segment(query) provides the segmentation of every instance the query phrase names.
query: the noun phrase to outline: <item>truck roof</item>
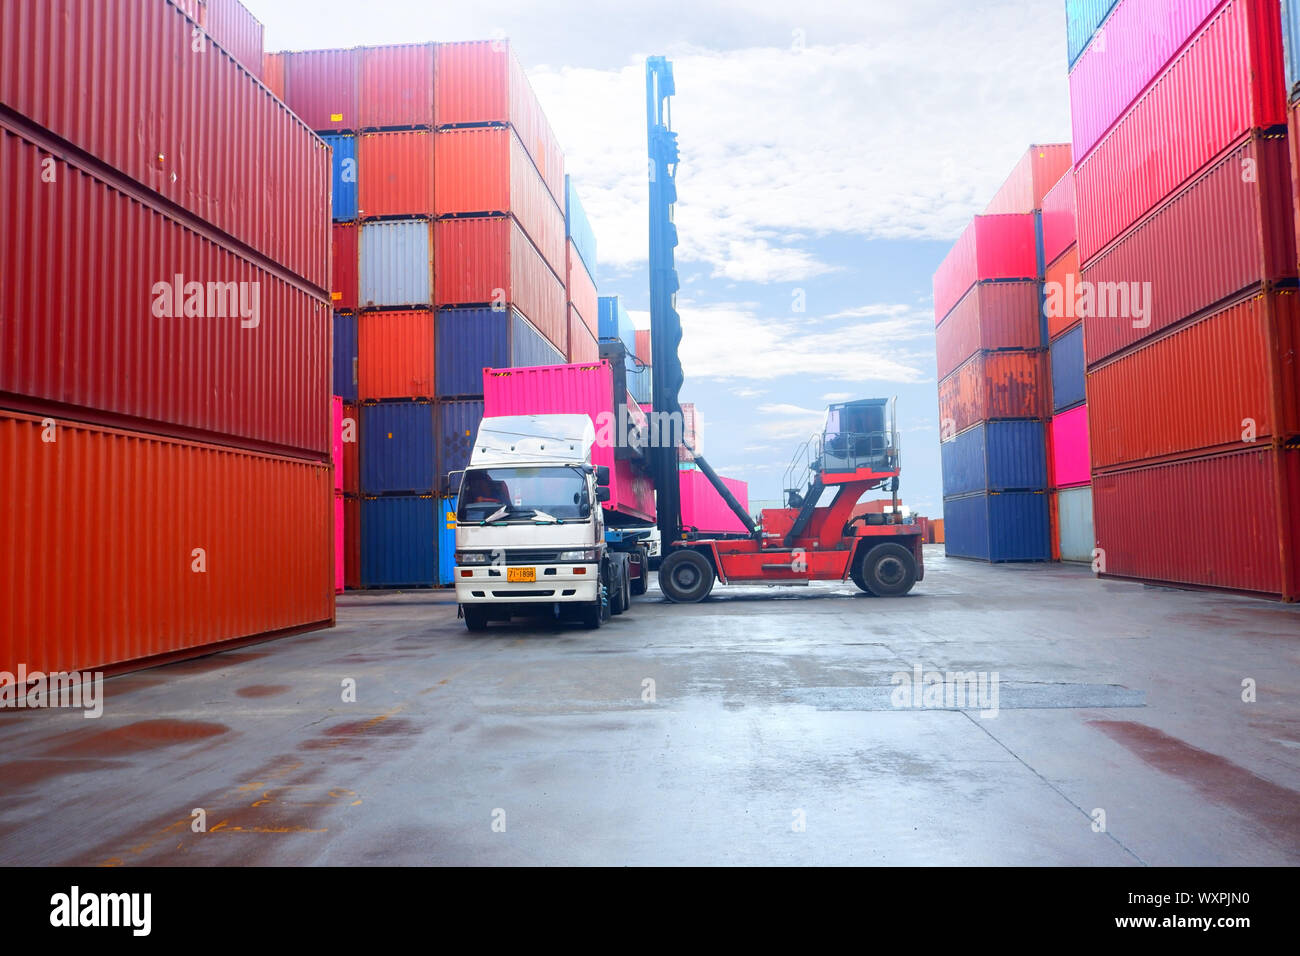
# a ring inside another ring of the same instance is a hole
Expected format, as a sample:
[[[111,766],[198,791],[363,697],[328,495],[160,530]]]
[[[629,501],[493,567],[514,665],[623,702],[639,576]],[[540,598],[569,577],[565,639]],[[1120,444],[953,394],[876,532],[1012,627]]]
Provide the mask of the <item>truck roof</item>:
[[[519,464],[561,463],[583,465],[591,462],[591,450],[595,442],[595,429],[591,418],[584,414],[549,414],[545,415],[489,417],[482,419],[472,451],[469,467],[484,467]]]

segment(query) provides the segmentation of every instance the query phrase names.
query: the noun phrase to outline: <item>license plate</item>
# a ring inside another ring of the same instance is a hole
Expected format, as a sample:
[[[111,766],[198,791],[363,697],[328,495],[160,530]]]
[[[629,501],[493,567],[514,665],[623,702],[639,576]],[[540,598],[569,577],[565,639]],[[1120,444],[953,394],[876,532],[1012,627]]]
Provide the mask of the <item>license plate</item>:
[[[507,583],[532,583],[536,581],[536,569],[533,567],[523,567],[519,568],[507,568]]]

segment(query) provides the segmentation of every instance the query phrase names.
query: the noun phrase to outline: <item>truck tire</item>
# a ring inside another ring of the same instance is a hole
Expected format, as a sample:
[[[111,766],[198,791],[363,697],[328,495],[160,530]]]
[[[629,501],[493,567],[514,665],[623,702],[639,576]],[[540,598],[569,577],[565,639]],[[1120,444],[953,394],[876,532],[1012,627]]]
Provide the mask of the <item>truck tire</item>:
[[[682,549],[667,555],[661,563],[658,574],[660,588],[669,599],[676,603],[698,603],[708,596],[714,584],[715,574],[709,561],[697,551]]]
[[[635,596],[641,596],[647,593],[648,588],[649,556],[643,548],[639,550],[638,556],[640,565],[640,574],[638,578],[631,580],[630,585],[630,593]]]
[[[473,632],[481,632],[487,630],[488,622],[487,609],[473,606],[465,606],[463,609],[465,623],[468,631]]]
[[[908,593],[915,583],[917,572],[915,559],[910,550],[898,544],[890,542],[877,545],[863,552],[858,565],[857,574],[869,592],[880,597],[902,596]]]
[[[626,560],[616,556],[611,562],[611,568],[610,581],[608,587],[610,597],[609,601],[611,616],[619,615],[626,611],[630,602],[628,583],[628,570]]]
[[[583,626],[589,629],[598,629],[603,625],[606,615],[606,610],[604,604],[598,601],[597,603],[587,606],[583,608],[579,619]]]

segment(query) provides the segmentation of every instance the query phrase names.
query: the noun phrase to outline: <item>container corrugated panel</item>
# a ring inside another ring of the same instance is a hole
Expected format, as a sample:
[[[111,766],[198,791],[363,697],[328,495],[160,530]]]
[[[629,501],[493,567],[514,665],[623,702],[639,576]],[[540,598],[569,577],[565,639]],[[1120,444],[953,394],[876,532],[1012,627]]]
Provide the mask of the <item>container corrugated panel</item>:
[[[1289,99],[1294,102],[1300,95],[1300,3],[1295,0],[1281,0],[1281,13],[1285,63],[1285,75]]]
[[[432,399],[435,395],[435,313],[430,310],[417,311],[388,311],[363,313],[358,320],[358,393],[361,401],[403,398],[421,398]]]
[[[0,670],[14,672],[18,663],[42,672],[92,670],[176,654],[285,629],[332,625],[334,616],[331,470],[328,463],[283,458],[63,421],[47,427],[40,418],[0,411],[0,618]]]
[[[981,421],[996,419],[1042,418],[1045,402],[1043,375],[1044,352],[1038,351],[982,352],[971,358],[938,386],[942,433],[956,434]]]
[[[285,94],[285,65],[287,54],[281,52],[264,54],[262,76],[263,82],[272,92],[276,97],[283,101]]]
[[[1050,360],[1052,382],[1053,410],[1060,411],[1085,401],[1085,382],[1083,326],[1076,327],[1053,341],[1050,347]]]
[[[195,232],[155,207],[121,193],[78,166],[57,160],[49,167],[53,181],[40,183],[46,152],[0,125],[0,321],[0,393],[9,396],[3,404],[58,403],[78,408],[77,417],[135,429],[326,459],[329,453],[330,350],[327,300],[255,265],[217,235]]]
[[[980,494],[945,498],[943,502],[946,555],[973,558],[993,562],[1046,561],[1051,555],[1047,493],[1039,491]]]
[[[566,235],[572,242],[589,275],[594,278],[597,267],[597,244],[596,237],[570,176],[565,175],[565,211]]]
[[[476,218],[438,220],[436,224],[437,302],[439,306],[481,305],[496,303],[514,305],[557,348],[564,348],[567,331],[564,287],[514,220],[508,217]]]
[[[484,402],[477,400],[439,402],[439,442],[441,477],[444,481],[450,472],[463,470],[468,466],[473,443],[484,414]],[[451,488],[441,488],[442,492],[450,492]]]
[[[331,299],[332,307],[341,311],[354,311],[359,305],[359,225],[355,223],[335,223],[332,228],[333,237]]]
[[[555,202],[515,132],[508,128],[476,128],[440,131],[436,136],[436,211],[439,216],[496,213],[513,215],[556,275],[562,279],[565,274],[565,229],[563,208]]]
[[[455,556],[455,535],[457,523],[458,495],[441,498],[442,517],[439,527],[438,556],[438,579],[440,586],[448,587],[454,584]]]
[[[1251,129],[1286,124],[1286,110],[1278,10],[1275,0],[1228,0],[1075,170],[1080,256],[1085,263]]]
[[[1036,282],[984,282],[974,285],[936,330],[936,352],[938,376],[942,379],[980,350],[1028,349],[1040,346],[1040,285]]]
[[[1044,197],[1041,217],[1043,253],[1044,262],[1050,263],[1058,259],[1077,239],[1075,216],[1076,211],[1073,168],[1062,176],[1060,180]]]
[[[701,470],[678,471],[680,489],[681,519],[683,526],[704,533],[744,533],[746,529]],[[748,510],[748,484],[744,481],[722,477],[722,481],[744,509]]]
[[[1039,274],[1037,251],[1037,230],[1035,216],[1031,214],[1018,215],[976,216],[954,245],[934,275],[933,284],[936,325],[940,324],[977,281],[991,279],[1034,280]]]
[[[563,153],[521,66],[513,55],[508,41],[472,41],[438,44],[436,52],[435,115],[438,127],[497,124],[513,126],[556,202],[562,209],[564,202],[564,172]]]
[[[1063,489],[1057,493],[1058,529],[1058,546],[1061,561],[1090,563],[1093,559],[1093,550],[1095,546],[1092,506],[1092,488],[1088,484],[1081,487]]]
[[[358,343],[357,320],[355,314],[335,312],[333,316],[333,394],[339,395],[346,401],[356,401],[358,396]]]
[[[1293,503],[1300,500],[1300,451],[1268,447],[1223,455],[1156,465],[1093,478],[1093,508],[1096,539],[1104,576],[1246,591],[1294,600],[1300,590],[1300,566],[1297,562],[1300,512]]]
[[[569,333],[567,361],[574,363],[590,363],[599,361],[599,343],[590,330],[587,321],[570,305],[569,310]]]
[[[567,244],[567,268],[566,287],[568,302],[575,308],[585,324],[588,331],[595,337],[598,330],[599,305],[597,288],[582,259],[578,254],[575,243],[570,240]]]
[[[410,494],[433,494],[437,487],[437,476],[434,405],[430,402],[395,401],[361,406],[360,488],[363,495]]]
[[[343,489],[346,494],[355,495],[359,493],[359,454],[360,413],[359,406],[354,402],[345,402],[343,413],[343,469],[344,485]]]
[[[334,520],[333,524],[334,540],[334,564],[335,578],[334,582],[336,594],[344,592],[345,586],[345,566],[346,562],[345,541],[345,500],[342,492],[336,492],[334,499]]]
[[[1068,66],[1073,67],[1109,14],[1117,0],[1066,0],[1067,38]]]
[[[361,218],[432,216],[434,212],[435,133],[427,130],[364,133],[360,136],[358,147],[358,213]]]
[[[335,492],[341,494],[344,490],[343,424],[344,414],[344,406],[341,396],[333,396],[331,400],[332,412],[332,446],[331,461],[333,468]]]
[[[388,128],[430,127],[434,125],[434,95],[435,45],[431,43],[365,47],[360,52],[360,73],[359,102],[361,127],[368,130]]]
[[[263,25],[237,0],[208,0],[205,29],[211,39],[237,60],[249,72],[259,79],[263,79],[264,56],[263,35]]]
[[[332,217],[335,222],[349,222],[358,219],[358,189],[359,169],[357,155],[357,137],[350,134],[326,134],[320,137],[332,149]]]
[[[1066,487],[1088,483],[1091,479],[1089,440],[1089,410],[1087,405],[1081,405],[1052,417],[1050,428],[1050,441],[1052,460],[1052,482],[1055,487]]]
[[[323,132],[356,131],[360,128],[359,101],[359,50],[350,49],[314,50],[289,53],[286,63],[286,103],[312,129]]]
[[[648,329],[638,329],[635,333],[636,346],[635,351],[636,356],[642,360],[645,364],[650,364],[652,360],[650,330]]]
[[[650,404],[652,400],[652,373],[651,366],[646,365],[627,370],[626,374],[627,388],[629,393],[638,403],[643,405]]]
[[[985,215],[1029,213],[1043,208],[1045,194],[1056,185],[1071,166],[1071,144],[1033,144],[1018,162],[984,211]]]
[[[1300,400],[1297,396],[1297,350],[1300,346],[1300,311],[1294,291],[1257,295],[1177,329],[1091,371],[1088,376],[1089,403],[1094,419],[1092,441],[1094,464],[1100,468],[1182,455],[1200,450],[1239,445],[1250,435],[1257,441],[1300,434]]]
[[[943,490],[946,497],[986,491],[1021,490],[1041,490],[1047,486],[1047,463],[1044,426],[1042,422],[1027,420],[981,423],[940,444]]]
[[[8,0],[0,6],[0,102],[205,222],[212,224],[323,291],[328,283],[328,155],[320,140],[228,54],[196,55],[191,51],[193,24],[175,5],[119,0]]]
[[[401,220],[364,223],[361,228],[360,263],[361,300],[363,307],[427,306],[433,302],[434,282],[434,224],[427,220]]]
[[[363,498],[361,504],[361,583],[363,588],[434,587],[438,580],[437,558],[441,512],[440,499],[430,496],[396,496],[376,498]]]
[[[1161,73],[1174,56],[1224,0],[1120,0],[1106,26],[1104,43],[1094,45],[1080,57],[1069,77],[1074,161],[1081,161],[1157,75]]]
[[[1083,268],[1082,277],[1094,291],[1150,282],[1146,313],[1139,319],[1084,316],[1087,358],[1089,366],[1183,319],[1203,311],[1257,284],[1297,276],[1296,238],[1290,204],[1290,176],[1285,137],[1252,137],[1145,220],[1138,228]]]
[[[360,499],[353,495],[346,495],[344,502],[344,579],[345,589],[357,589],[361,587],[360,563],[360,526],[361,504]]]
[[[1081,276],[1079,268],[1077,244],[1071,244],[1063,253],[1047,267],[1045,274],[1043,307],[1049,340],[1053,340],[1070,328],[1077,325],[1082,321],[1077,314],[1077,310],[1070,303],[1076,303]]]
[[[619,296],[598,296],[598,319],[597,336],[602,339],[611,339],[620,337],[624,329],[631,327],[631,320]]]
[[[506,312],[485,308],[444,309],[437,315],[437,339],[435,350],[437,369],[436,384],[439,398],[482,396],[483,392],[483,369],[563,364],[565,356],[549,342],[519,313],[513,310]]]

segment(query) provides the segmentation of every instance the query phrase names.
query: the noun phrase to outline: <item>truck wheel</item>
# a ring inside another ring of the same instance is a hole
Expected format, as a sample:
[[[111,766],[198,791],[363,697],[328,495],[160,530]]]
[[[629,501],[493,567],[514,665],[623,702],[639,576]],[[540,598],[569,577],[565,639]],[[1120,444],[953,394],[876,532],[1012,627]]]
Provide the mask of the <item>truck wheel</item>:
[[[609,593],[610,612],[611,616],[622,614],[628,608],[629,600],[627,582],[627,562],[615,560],[611,567],[611,580],[608,587]]]
[[[644,549],[640,549],[639,555],[640,567],[640,574],[638,578],[632,580],[630,584],[630,593],[635,596],[641,596],[647,593],[648,587],[649,562],[648,555]]]
[[[488,625],[487,609],[483,608],[470,606],[465,606],[463,610],[465,623],[468,631],[473,632],[481,632],[486,630]]]
[[[599,629],[603,624],[606,617],[606,612],[604,604],[599,601],[597,603],[583,608],[580,617],[581,622],[587,629]]]
[[[660,588],[670,600],[676,603],[696,603],[706,598],[711,591],[715,578],[713,570],[708,560],[697,551],[683,549],[674,552],[663,559],[658,573]]]
[[[863,553],[858,569],[858,575],[869,592],[877,596],[885,597],[905,595],[911,590],[916,580],[916,563],[911,551],[897,543],[885,543],[878,545]]]

